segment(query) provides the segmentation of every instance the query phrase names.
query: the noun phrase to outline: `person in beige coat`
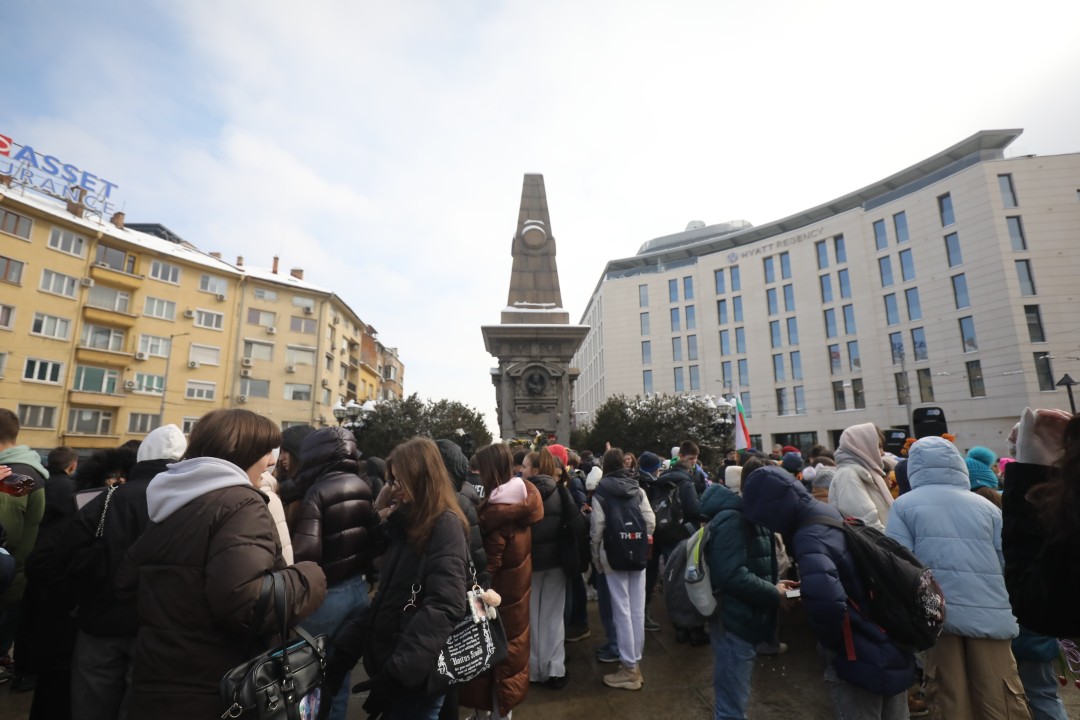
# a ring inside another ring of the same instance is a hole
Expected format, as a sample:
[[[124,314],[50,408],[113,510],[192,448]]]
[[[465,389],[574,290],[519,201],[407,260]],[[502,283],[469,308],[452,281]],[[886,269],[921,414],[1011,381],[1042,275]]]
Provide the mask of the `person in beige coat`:
[[[275,449],[272,453],[272,462],[267,471],[262,474],[261,479],[260,491],[267,497],[269,510],[273,518],[281,545],[282,555],[288,565],[294,564],[294,558],[291,538],[282,501],[277,494],[278,482],[272,473],[280,450]]]
[[[868,525],[881,531],[885,530],[893,499],[886,483],[882,457],[884,440],[879,430],[871,422],[848,427],[841,435],[839,446],[835,454],[837,465],[829,490],[828,503],[837,508],[844,516],[861,519]]]

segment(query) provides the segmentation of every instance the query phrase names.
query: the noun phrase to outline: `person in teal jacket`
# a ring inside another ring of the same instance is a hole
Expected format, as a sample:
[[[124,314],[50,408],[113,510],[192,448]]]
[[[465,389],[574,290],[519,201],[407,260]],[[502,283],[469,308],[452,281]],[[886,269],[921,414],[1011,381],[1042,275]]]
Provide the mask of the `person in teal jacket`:
[[[700,511],[702,518],[708,520],[710,537],[705,552],[713,588],[721,593],[721,613],[710,621],[710,638],[714,653],[714,671],[713,676],[715,700],[714,720],[745,719],[749,701],[751,677],[757,644],[773,638],[777,619],[777,607],[789,607],[795,601],[787,599],[786,592],[795,585],[787,581],[777,582],[777,563],[770,531],[752,523],[742,515],[742,498],[723,486],[716,484],[709,487],[702,497]]]

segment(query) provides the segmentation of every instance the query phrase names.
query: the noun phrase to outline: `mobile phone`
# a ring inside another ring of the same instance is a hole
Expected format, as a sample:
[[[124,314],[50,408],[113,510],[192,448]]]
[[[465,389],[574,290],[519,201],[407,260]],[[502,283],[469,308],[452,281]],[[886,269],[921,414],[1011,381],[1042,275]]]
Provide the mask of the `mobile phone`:
[[[786,597],[790,599],[797,598],[801,597],[801,589],[797,588],[790,588],[785,593]]]

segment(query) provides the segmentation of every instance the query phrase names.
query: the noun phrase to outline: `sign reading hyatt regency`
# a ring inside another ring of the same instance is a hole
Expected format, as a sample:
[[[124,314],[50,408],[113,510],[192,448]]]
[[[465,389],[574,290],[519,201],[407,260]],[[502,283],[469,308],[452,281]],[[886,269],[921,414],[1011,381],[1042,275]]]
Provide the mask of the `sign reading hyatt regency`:
[[[63,162],[53,155],[40,155],[30,145],[19,145],[6,136],[0,134],[0,176],[9,176],[14,182],[46,195],[74,202],[81,202],[90,209],[109,216],[117,210],[110,195],[117,185],[72,164]]]
[[[743,250],[730,252],[727,256],[727,260],[732,264],[737,263],[740,258],[769,254],[776,250],[821,236],[825,230],[822,226],[802,233],[769,243],[760,243]]]

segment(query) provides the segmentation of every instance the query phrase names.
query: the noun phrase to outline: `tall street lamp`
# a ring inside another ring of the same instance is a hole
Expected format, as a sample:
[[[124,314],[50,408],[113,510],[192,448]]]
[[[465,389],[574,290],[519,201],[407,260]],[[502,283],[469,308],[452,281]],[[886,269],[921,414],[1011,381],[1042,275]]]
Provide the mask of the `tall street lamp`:
[[[167,390],[169,370],[172,360],[173,342],[176,338],[188,336],[191,333],[180,333],[178,334],[173,334],[169,336],[169,354],[166,360],[165,372],[162,381],[162,396],[159,414],[159,426],[165,425],[165,417]]]
[[[1073,393],[1073,386],[1080,383],[1072,378],[1070,374],[1066,374],[1055,384],[1058,386],[1064,386],[1067,390],[1071,411],[1074,416],[1077,412],[1076,405]]]

